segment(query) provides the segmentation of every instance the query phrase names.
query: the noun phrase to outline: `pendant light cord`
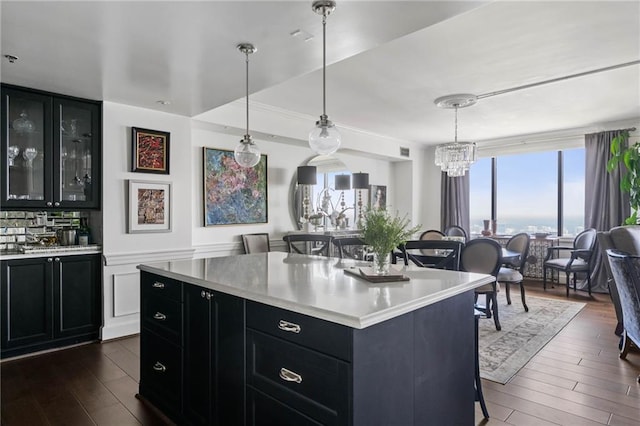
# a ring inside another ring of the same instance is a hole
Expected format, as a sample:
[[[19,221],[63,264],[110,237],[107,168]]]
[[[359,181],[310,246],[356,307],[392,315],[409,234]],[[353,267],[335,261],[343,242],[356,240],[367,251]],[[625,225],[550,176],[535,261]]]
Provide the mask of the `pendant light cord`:
[[[326,116],[326,19],[327,15],[326,13],[326,9],[323,9],[323,16],[322,20],[323,30],[323,116]]]
[[[246,135],[249,135],[249,55],[248,51],[245,52],[246,58]]]

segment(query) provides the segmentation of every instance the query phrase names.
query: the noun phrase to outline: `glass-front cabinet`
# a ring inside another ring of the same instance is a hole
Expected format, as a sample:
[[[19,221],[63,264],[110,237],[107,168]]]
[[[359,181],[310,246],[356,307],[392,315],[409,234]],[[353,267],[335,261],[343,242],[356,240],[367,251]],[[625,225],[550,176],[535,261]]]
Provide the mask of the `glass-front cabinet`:
[[[100,207],[101,103],[12,86],[2,85],[2,162],[4,166],[2,174],[2,208],[76,209],[81,208],[96,209]]]

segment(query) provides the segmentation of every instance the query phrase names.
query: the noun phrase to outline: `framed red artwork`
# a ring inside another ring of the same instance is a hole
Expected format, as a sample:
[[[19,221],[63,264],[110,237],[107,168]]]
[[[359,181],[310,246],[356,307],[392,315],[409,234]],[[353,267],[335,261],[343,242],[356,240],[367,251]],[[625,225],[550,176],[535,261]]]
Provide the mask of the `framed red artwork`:
[[[170,133],[161,131],[132,127],[132,171],[144,173],[169,174],[170,144]]]

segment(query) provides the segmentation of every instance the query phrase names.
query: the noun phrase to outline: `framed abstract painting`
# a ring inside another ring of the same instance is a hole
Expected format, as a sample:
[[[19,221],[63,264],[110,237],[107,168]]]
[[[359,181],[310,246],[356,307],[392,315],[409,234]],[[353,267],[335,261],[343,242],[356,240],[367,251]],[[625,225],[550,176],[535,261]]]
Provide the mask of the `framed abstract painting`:
[[[162,174],[169,174],[169,165],[170,153],[169,149],[170,137],[170,133],[161,131],[132,127],[132,171],[136,172]]]
[[[204,147],[203,153],[204,163],[204,226],[268,223],[267,172],[267,155],[262,155],[257,165],[251,168],[245,168],[238,165],[235,160],[233,151]]]
[[[171,203],[172,199],[171,188],[171,183],[165,182],[151,182],[145,181],[129,180],[128,225],[127,233],[164,232],[171,232]]]

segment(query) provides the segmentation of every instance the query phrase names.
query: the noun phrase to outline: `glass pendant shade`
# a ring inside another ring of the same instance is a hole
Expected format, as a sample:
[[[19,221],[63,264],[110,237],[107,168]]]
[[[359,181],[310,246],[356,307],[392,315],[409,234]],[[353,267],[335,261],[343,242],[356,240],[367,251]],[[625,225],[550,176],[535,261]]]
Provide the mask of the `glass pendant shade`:
[[[309,144],[311,149],[315,152],[322,155],[330,155],[337,151],[341,143],[341,135],[335,126],[328,120],[320,118],[322,119],[316,123],[316,127],[309,133]]]
[[[245,135],[244,139],[242,139],[236,147],[234,151],[234,156],[235,160],[240,166],[245,167],[254,167],[260,160],[261,155],[259,150],[254,143],[249,135]]]

